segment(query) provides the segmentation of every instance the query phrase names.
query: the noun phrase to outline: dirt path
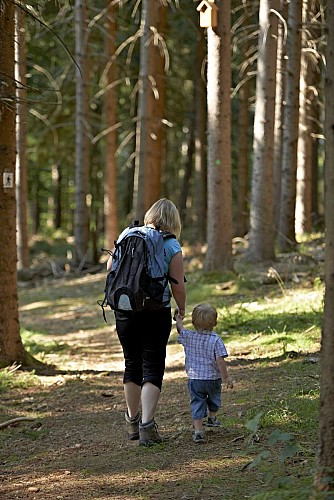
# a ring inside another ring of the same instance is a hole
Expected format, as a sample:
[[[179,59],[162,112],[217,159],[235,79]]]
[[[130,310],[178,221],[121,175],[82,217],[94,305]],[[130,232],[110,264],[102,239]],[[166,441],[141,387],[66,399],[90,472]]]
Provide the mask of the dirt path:
[[[126,439],[123,416],[124,410],[124,400],[122,386],[122,363],[120,350],[115,334],[95,334],[94,338],[80,339],[85,348],[84,352],[73,354],[65,368],[73,373],[48,377],[40,377],[41,385],[23,390],[12,390],[2,398],[2,404],[7,405],[7,418],[15,416],[37,416],[34,422],[24,422],[1,432],[6,433],[6,440],[1,451],[1,499],[122,499],[217,498],[237,498],[229,488],[231,470],[238,471],[240,481],[247,483],[250,474],[240,471],[247,458],[239,456],[240,451],[231,442],[240,435],[241,429],[215,429],[208,434],[208,444],[200,446],[192,443],[187,391],[183,365],[183,353],[176,343],[169,346],[165,381],[157,416],[160,431],[166,442],[151,449],[144,449]],[[231,394],[226,396],[226,406],[230,417],[238,411]],[[73,334],[71,341],[75,347],[79,339]]]
[[[273,379],[277,380],[277,365],[269,363],[260,371],[254,361],[230,357],[230,369],[235,382],[235,390],[224,393],[223,427],[209,431],[207,444],[195,445],[191,439],[191,423],[182,348],[175,342],[175,331],[168,347],[167,366],[163,389],[156,418],[164,443],[148,449],[127,440],[124,425],[124,400],[122,382],[123,359],[113,325],[105,326],[98,317],[95,303],[91,310],[82,300],[101,288],[101,276],[72,284],[68,290],[60,283],[49,289],[26,292],[21,307],[21,322],[28,330],[41,332],[41,337],[54,345],[45,355],[46,362],[55,364],[63,372],[50,376],[39,376],[37,385],[11,390],[1,395],[0,422],[22,416],[35,418],[33,422],[24,422],[0,431],[0,500],[29,499],[114,500],[151,499],[242,499],[263,489],[263,475],[255,470],[243,469],[250,460],[245,427],[245,413],[256,405],[260,408],[264,397],[272,397]]]

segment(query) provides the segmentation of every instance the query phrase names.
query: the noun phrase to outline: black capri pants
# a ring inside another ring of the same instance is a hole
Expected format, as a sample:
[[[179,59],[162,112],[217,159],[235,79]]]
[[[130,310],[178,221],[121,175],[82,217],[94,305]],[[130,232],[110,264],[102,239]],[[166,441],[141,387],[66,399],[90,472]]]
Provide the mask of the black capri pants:
[[[146,382],[150,382],[161,390],[162,382],[165,369],[166,347],[170,335],[172,323],[170,307],[164,307],[155,311],[142,311],[128,315],[119,312],[115,312],[117,334],[122,346],[125,362],[125,367],[123,383],[132,382],[141,386]]]

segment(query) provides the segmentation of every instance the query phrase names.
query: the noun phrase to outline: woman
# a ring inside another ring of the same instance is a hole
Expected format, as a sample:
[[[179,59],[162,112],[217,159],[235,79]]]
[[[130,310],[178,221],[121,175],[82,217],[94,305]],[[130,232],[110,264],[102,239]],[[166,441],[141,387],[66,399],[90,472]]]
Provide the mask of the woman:
[[[115,312],[117,334],[122,345],[125,362],[125,368],[123,380],[125,397],[127,408],[125,415],[129,440],[139,439],[139,445],[149,446],[162,441],[157,429],[154,417],[160,394],[165,368],[166,348],[172,325],[171,302],[166,306],[154,311],[144,311],[133,313],[129,315],[119,312]],[[179,241],[174,238],[164,239],[165,271],[172,278],[170,298],[172,294],[176,304],[174,315],[185,316],[185,306],[186,296],[184,282],[184,271],[182,251]],[[154,203],[146,213],[144,219],[144,224],[149,227],[158,228],[163,231],[169,231],[179,238],[181,230],[181,223],[179,213],[175,205],[170,200],[163,198]],[[112,262],[111,257],[108,261],[107,268],[111,268]],[[140,418],[140,404],[142,413]]]

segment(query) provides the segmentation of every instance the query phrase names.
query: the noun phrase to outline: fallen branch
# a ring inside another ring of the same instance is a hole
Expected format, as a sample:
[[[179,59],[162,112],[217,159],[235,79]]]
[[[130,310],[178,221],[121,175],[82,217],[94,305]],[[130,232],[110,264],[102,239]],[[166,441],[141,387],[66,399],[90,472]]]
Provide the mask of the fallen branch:
[[[36,418],[26,417],[16,417],[18,418],[11,419],[7,421],[0,423],[0,430],[1,430],[8,427],[13,424],[23,421],[34,421],[35,419]]]

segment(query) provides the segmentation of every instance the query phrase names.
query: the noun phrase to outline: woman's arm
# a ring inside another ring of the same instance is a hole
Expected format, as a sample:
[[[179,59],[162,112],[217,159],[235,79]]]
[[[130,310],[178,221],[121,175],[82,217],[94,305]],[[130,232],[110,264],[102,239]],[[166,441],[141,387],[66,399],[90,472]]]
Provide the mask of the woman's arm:
[[[177,281],[178,284],[171,282],[171,288],[174,299],[177,305],[177,309],[174,315],[180,314],[184,318],[185,314],[186,294],[184,282],[184,270],[183,257],[182,252],[179,252],[172,257],[169,268],[169,273],[170,277]]]
[[[107,270],[110,270],[112,266],[112,261],[115,249],[115,247],[110,251],[111,250],[107,250],[110,255],[107,261]]]

